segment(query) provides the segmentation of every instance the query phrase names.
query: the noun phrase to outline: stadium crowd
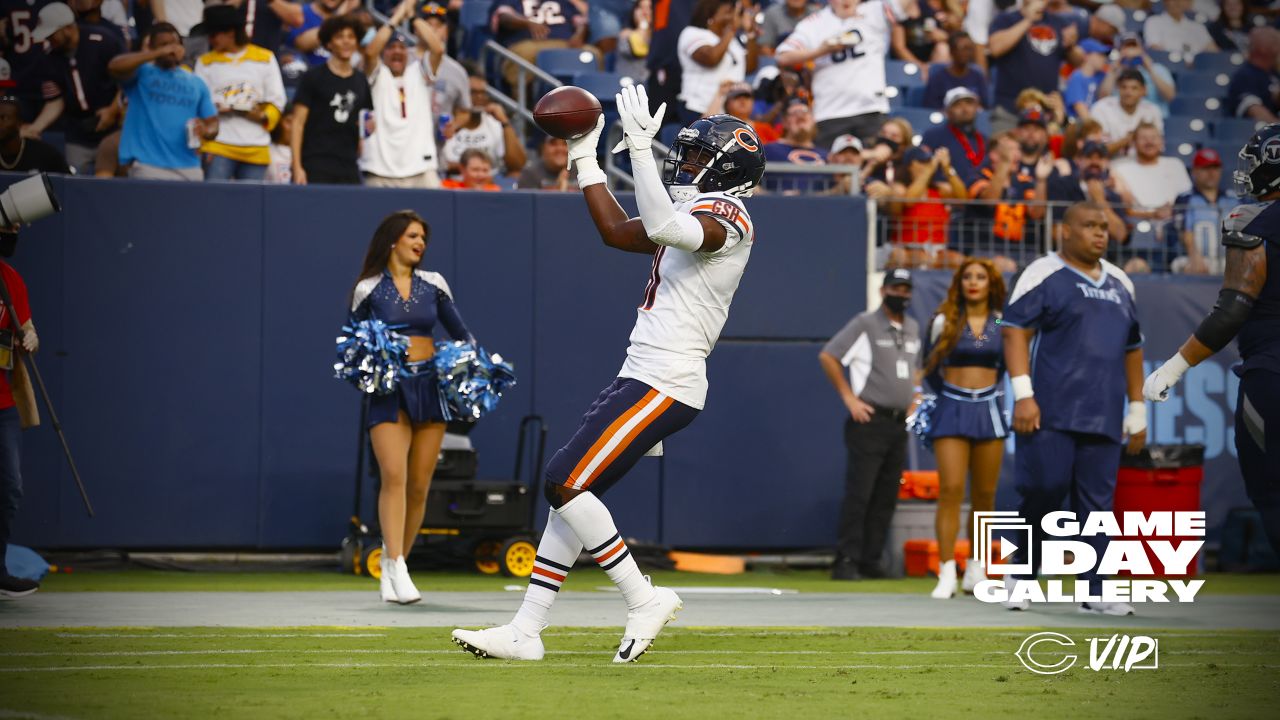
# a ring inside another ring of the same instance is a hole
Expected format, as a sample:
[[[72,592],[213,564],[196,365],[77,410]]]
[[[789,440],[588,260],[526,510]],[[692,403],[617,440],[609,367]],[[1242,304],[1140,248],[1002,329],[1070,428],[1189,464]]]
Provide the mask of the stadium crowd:
[[[654,103],[669,103],[662,139],[698,117],[724,112],[753,124],[771,164],[812,165],[814,172],[768,175],[763,192],[862,195],[875,199],[886,263],[951,268],[965,255],[990,255],[1003,270],[1023,265],[1047,246],[1055,210],[1085,198],[1109,205],[1108,230],[1127,271],[1219,272],[1218,215],[1233,202],[1224,166],[1258,123],[1276,121],[1280,108],[1280,7],[1238,0],[827,0],[318,0],[0,0],[4,63],[0,63],[0,165],[3,169],[162,179],[354,184],[476,190],[574,190],[565,142],[545,138],[492,96],[494,88],[516,97],[520,57],[566,82],[596,88],[611,120],[612,86],[644,81]],[[505,59],[481,51],[491,38],[510,51]],[[830,164],[858,167],[856,174],[818,168]],[[529,98],[547,88],[531,81]]]

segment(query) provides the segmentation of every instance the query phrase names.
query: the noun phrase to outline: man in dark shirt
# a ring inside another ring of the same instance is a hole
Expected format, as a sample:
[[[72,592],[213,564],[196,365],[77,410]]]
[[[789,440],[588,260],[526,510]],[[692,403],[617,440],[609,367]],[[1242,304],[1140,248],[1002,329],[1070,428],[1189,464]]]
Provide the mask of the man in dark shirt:
[[[530,161],[520,174],[516,188],[523,189],[568,191],[577,189],[576,179],[572,178],[568,162],[568,143],[563,139],[547,136],[541,143],[539,158]]]
[[[543,50],[561,48],[579,48],[594,55],[597,68],[601,57],[598,49],[586,43],[588,36],[588,16],[567,0],[498,0],[495,4],[491,22],[492,29],[500,42],[528,62],[535,63],[538,53]],[[513,86],[517,82],[517,68],[513,63],[506,63],[503,70],[506,81]]]
[[[986,104],[987,92],[987,81],[982,69],[975,64],[976,54],[976,45],[966,32],[957,32],[949,36],[948,45],[951,55],[951,62],[947,64],[937,64],[931,69],[924,93],[923,105],[928,108],[944,109],[946,96],[952,88],[963,87],[968,88],[979,100],[980,104]],[[952,158],[957,157],[953,151]]]
[[[1280,30],[1269,28],[1255,28],[1250,34],[1248,61],[1237,70],[1230,79],[1224,111],[1229,116],[1251,119],[1269,123],[1277,122],[1280,114],[1280,74],[1276,73],[1277,61],[1280,56]]]
[[[1074,47],[1079,37],[1079,23],[1071,16],[1046,12],[1046,0],[1026,0],[1021,9],[1000,13],[992,23],[988,47],[996,75],[991,129],[996,133],[1012,129],[1017,124],[1016,97],[1024,88],[1036,88],[1047,94],[1058,90],[1060,66],[1078,49]]]
[[[1056,170],[1049,179],[1047,189],[1050,202],[1066,204],[1091,201],[1103,207],[1112,246],[1128,242],[1129,228],[1125,217],[1118,208],[1123,205],[1123,199],[1114,188],[1115,179],[1110,175],[1110,153],[1105,143],[1097,141],[1090,141],[1085,143],[1081,151],[1071,163],[1072,171],[1067,176]]]
[[[816,145],[817,125],[809,105],[801,101],[793,101],[788,107],[783,119],[783,135],[780,140],[762,145],[764,157],[771,164],[780,163],[798,165],[827,165],[827,150]],[[766,176],[763,187],[769,191],[790,194],[825,190],[830,184],[831,175],[807,174],[776,174],[772,177]]]
[[[978,169],[984,164],[987,156],[987,139],[975,126],[975,120],[981,108],[980,97],[967,87],[958,85],[947,92],[945,99],[946,124],[931,128],[924,133],[921,143],[934,150],[943,147],[948,148],[953,166],[966,186],[972,185],[977,178]]]
[[[20,102],[14,97],[0,97],[0,171],[11,172],[29,172],[33,171],[68,174],[70,170],[65,159],[53,146],[36,139],[21,137],[21,127]]]
[[[49,77],[59,86],[64,104],[63,123],[66,136],[66,151],[68,163],[79,174],[92,176],[98,144],[118,126],[122,114],[118,101],[119,86],[106,70],[110,60],[125,50],[114,33],[94,25],[77,23],[71,8],[63,3],[51,3],[40,11],[39,22],[32,35],[36,42],[48,41],[50,49],[48,67]]]
[[[32,34],[37,22],[38,12],[52,0],[0,0],[0,22],[4,30],[3,55],[10,66],[11,78],[17,85],[11,93],[21,101],[23,122],[34,123],[49,99],[48,117],[42,117],[29,136],[37,136],[53,122],[61,112],[61,100],[52,100],[58,97],[58,90],[43,70],[47,64],[47,57],[42,43],[33,40]]]
[[[323,64],[313,67],[303,76],[294,99],[293,133],[291,140],[293,155],[292,175],[294,184],[361,184],[358,163],[361,111],[372,109],[371,92],[365,75],[353,69],[352,60],[358,46],[359,21],[352,15],[328,17],[320,26],[318,39],[331,56]]]

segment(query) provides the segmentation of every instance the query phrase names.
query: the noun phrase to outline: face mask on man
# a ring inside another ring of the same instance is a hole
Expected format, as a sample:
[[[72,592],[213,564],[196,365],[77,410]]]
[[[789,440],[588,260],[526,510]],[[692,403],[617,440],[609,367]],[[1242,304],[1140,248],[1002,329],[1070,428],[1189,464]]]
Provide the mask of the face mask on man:
[[[896,314],[902,314],[910,305],[910,298],[896,295],[886,295],[883,299],[883,303],[888,309]]]

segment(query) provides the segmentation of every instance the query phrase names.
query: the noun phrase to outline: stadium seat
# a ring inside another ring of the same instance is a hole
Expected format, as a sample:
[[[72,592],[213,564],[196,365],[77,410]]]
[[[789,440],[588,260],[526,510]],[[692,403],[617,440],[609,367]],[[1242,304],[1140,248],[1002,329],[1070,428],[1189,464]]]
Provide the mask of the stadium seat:
[[[911,107],[924,107],[925,87],[923,86],[908,87],[905,92],[904,106]]]
[[[460,9],[459,26],[463,30],[462,53],[469,58],[477,58],[485,42],[492,37],[489,28],[489,21],[493,5],[493,0],[468,0]]]
[[[1175,71],[1181,67],[1185,67],[1184,59],[1180,53],[1149,49],[1148,48],[1147,53],[1155,63],[1163,65],[1170,69],[1171,71]]]
[[[925,83],[919,67],[914,63],[897,60],[886,60],[886,85],[902,88],[923,87]]]
[[[599,99],[602,104],[614,103],[615,95],[627,80],[626,84],[632,84],[631,79],[619,74],[613,73],[588,72],[575,75],[572,80],[572,84],[587,91]]]
[[[975,126],[978,131],[989,138],[992,134],[991,118],[991,114],[989,110],[984,110],[979,112],[975,120]]]
[[[1238,146],[1247,141],[1260,123],[1254,120],[1238,118],[1219,118],[1212,121],[1212,135],[1216,144],[1223,143],[1230,143]]]
[[[1222,101],[1219,97],[1183,94],[1179,89],[1179,93],[1170,103],[1170,111],[1171,115],[1202,116],[1208,115],[1217,116],[1221,114]]]
[[[594,56],[585,50],[566,48],[557,49],[548,49],[538,52],[535,63],[538,68],[565,82],[569,82],[578,74],[598,71]]]
[[[1165,130],[1166,147],[1172,152],[1177,144],[1187,143],[1197,146],[1207,143],[1211,136],[1211,131],[1209,123],[1198,117],[1191,117],[1172,115],[1165,120],[1164,126]]]
[[[677,133],[684,127],[679,123],[667,123],[662,126],[659,131],[658,138],[660,142],[668,147],[673,146]]]
[[[907,120],[911,125],[915,134],[919,135],[930,128],[945,122],[945,117],[941,111],[921,108],[904,107],[893,112],[894,116]]]
[[[1198,72],[1233,74],[1244,62],[1244,58],[1240,53],[1230,52],[1219,52],[1217,53],[1202,53],[1196,56],[1192,63],[1193,69]]]
[[[1187,95],[1213,97],[1225,97],[1230,80],[1230,76],[1226,73],[1196,72],[1187,71],[1176,74],[1176,90],[1179,95]]]

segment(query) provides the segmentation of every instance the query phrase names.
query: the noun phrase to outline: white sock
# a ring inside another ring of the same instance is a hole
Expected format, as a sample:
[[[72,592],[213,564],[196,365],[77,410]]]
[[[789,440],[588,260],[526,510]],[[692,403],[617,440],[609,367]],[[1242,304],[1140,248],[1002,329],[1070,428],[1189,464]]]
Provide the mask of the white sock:
[[[572,529],[584,546],[619,589],[631,611],[650,601],[653,596],[652,586],[642,574],[617,530],[610,513],[600,500],[592,492],[584,492],[556,511]]]
[[[537,636],[547,627],[549,611],[567,575],[581,552],[583,545],[570,527],[555,511],[549,513],[548,522],[538,546],[534,567],[523,602],[511,624],[526,635]]]

